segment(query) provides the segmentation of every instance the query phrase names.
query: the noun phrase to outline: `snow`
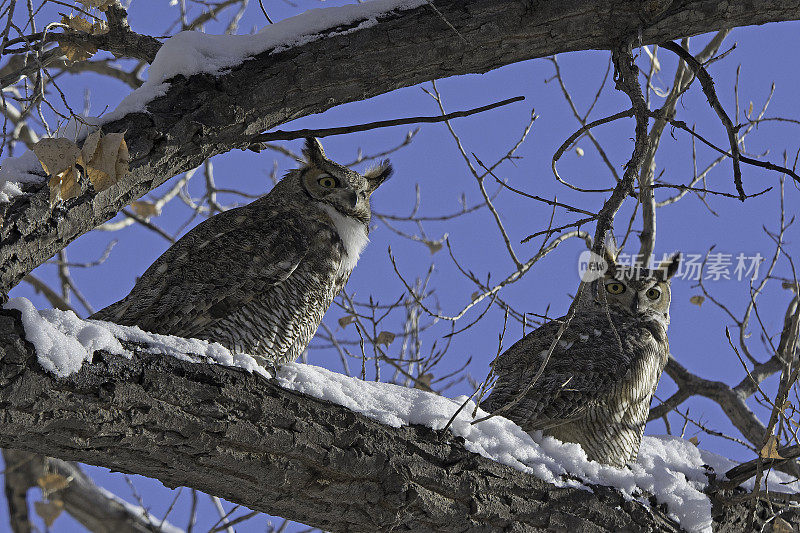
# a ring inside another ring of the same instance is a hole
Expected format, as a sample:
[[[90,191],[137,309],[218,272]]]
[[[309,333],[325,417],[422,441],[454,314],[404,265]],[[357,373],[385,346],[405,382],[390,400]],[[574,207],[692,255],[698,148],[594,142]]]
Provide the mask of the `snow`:
[[[7,157],[0,164],[0,203],[4,203],[9,202],[12,197],[22,194],[22,190],[21,185],[25,183],[38,183],[47,179],[40,174],[44,172],[38,159],[32,151],[28,151],[17,157]]]
[[[182,31],[164,42],[148,70],[148,78],[146,82],[127,96],[115,110],[101,117],[104,123],[119,119],[131,112],[146,111],[147,103],[166,93],[169,87],[167,80],[179,75],[189,76],[200,73],[218,75],[243,62],[248,58],[264,52],[276,53],[320,39],[354,32],[377,24],[380,16],[392,12],[411,9],[427,4],[426,0],[373,0],[368,2],[335,7],[312,9],[295,16],[264,27],[259,33],[252,35],[214,35],[193,31]],[[333,29],[343,26],[353,26],[339,31]]]
[[[130,514],[141,518],[146,525],[152,527],[154,531],[161,533],[184,533],[184,530],[175,526],[166,520],[159,519],[151,514],[143,507],[130,503],[105,489],[98,487],[99,491],[107,498],[116,502],[125,507]]]
[[[476,405],[465,397],[450,399],[420,390],[384,383],[364,381],[311,365],[290,363],[281,366],[275,378],[281,387],[340,405],[388,426],[423,425],[440,431],[458,411],[448,430],[464,439],[464,446],[472,452],[530,474],[557,486],[568,486],[591,491],[591,485],[615,486],[627,499],[649,505],[648,494],[654,495],[658,503],[666,505],[669,513],[688,531],[711,532],[711,503],[703,491],[707,483],[706,464],[719,476],[737,464],[726,458],[700,449],[685,439],[669,436],[644,436],[637,461],[623,470],[588,460],[579,445],[560,442],[535,431],[531,436],[510,420],[498,416],[473,424],[474,419],[487,416],[483,410],[477,409],[476,418],[471,417]],[[74,313],[55,310],[37,311],[26,298],[14,298],[4,307],[21,311],[26,337],[36,348],[38,360],[44,368],[60,377],[77,372],[83,363],[91,361],[95,349],[131,357],[119,341],[135,342],[144,351],[172,356],[191,362],[214,363],[242,368],[270,379],[269,374],[248,355],[232,353],[217,343],[147,333],[138,328],[91,320],[81,320]],[[800,485],[784,473],[770,472],[766,480],[768,489],[776,492],[799,491]],[[753,479],[743,485],[752,489]]]
[[[80,319],[71,311],[62,311],[54,309],[38,311],[28,299],[20,297],[11,299],[4,305],[5,309],[16,309],[22,313],[22,321],[27,340],[34,345],[39,363],[47,370],[59,377],[65,377],[79,371],[84,362],[91,362],[93,352],[100,350],[130,358],[132,353],[124,349],[120,340],[138,344],[145,353],[161,353],[194,363],[202,362],[242,368],[269,378],[270,374],[249,355],[232,353],[220,344],[197,339],[188,339],[145,332],[137,327],[128,327],[106,322]]]
[[[179,75],[189,76],[200,73],[218,75],[255,55],[268,51],[275,53],[327,37],[346,34],[377,24],[380,16],[392,12],[412,9],[426,4],[428,0],[373,0],[365,3],[308,10],[298,15],[267,26],[255,35],[214,35],[191,31],[180,32],[164,42],[148,70],[148,78],[143,85],[127,95],[116,109],[100,117],[83,117],[89,124],[100,125],[117,120],[132,112],[146,112],[147,104],[156,98],[165,95],[169,87],[167,80]],[[31,174],[31,170],[41,171],[41,167],[32,152],[27,152],[20,157],[4,159],[0,168],[0,203],[9,202],[11,198],[22,193],[20,185],[26,182],[40,182],[44,180],[42,176]],[[81,139],[88,133],[85,127],[69,125],[58,136]],[[351,26],[336,32],[335,27]]]
[[[617,487],[627,497],[649,505],[642,491],[655,495],[658,502],[666,504],[671,515],[690,531],[711,531],[711,503],[703,491],[707,482],[703,465],[710,465],[719,476],[737,464],[726,458],[700,449],[688,441],[673,436],[644,436],[637,461],[628,469],[619,469],[587,460],[585,453],[577,444],[559,442],[551,437],[531,436],[510,420],[498,416],[472,425],[475,404],[464,397],[450,399],[415,389],[390,384],[364,381],[309,365],[291,363],[282,366],[275,378],[282,387],[296,391],[349,408],[381,423],[395,427],[418,424],[439,430],[445,427],[455,411],[468,401],[450,426],[452,434],[465,438],[465,447],[475,453],[533,475],[557,486],[569,486],[588,489],[589,484]],[[798,484],[780,485],[793,479],[781,473],[771,472],[768,481],[770,490],[781,492],[800,489]],[[475,420],[484,417],[487,413],[478,408]],[[745,488],[753,488],[753,479],[744,484]]]

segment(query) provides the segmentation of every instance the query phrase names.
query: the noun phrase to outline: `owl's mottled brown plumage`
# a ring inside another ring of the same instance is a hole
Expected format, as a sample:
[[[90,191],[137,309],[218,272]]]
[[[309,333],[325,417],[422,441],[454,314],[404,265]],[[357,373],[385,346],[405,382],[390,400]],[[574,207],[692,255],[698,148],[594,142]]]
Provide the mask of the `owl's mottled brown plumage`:
[[[675,256],[656,271],[640,270],[626,271],[612,264],[604,277],[583,285],[574,315],[552,352],[543,372],[533,383],[565,318],[551,320],[524,337],[496,359],[492,367],[498,379],[489,397],[483,402],[482,407],[512,420],[528,432],[538,430],[561,441],[579,443],[589,459],[619,467],[635,460],[649,411],[650,402],[670,352],[667,336],[670,296],[669,279],[677,269],[679,257]],[[620,294],[611,294],[621,287],[625,287]]]
[[[391,166],[386,162],[362,175],[327,159],[318,141],[308,138],[305,152],[308,162],[299,169],[291,171],[266,195],[247,205],[221,213],[199,224],[173,245],[147,269],[127,297],[95,314],[92,318],[141,328],[150,332],[197,338],[218,342],[232,350],[257,356],[270,363],[293,361],[306,348],[333,299],[345,285],[360,253],[366,244],[370,217],[369,195],[391,175]]]

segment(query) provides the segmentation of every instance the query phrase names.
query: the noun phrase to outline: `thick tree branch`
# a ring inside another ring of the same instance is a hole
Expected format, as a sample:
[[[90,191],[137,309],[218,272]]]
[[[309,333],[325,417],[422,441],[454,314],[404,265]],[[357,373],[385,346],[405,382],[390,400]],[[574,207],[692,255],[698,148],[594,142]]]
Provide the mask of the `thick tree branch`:
[[[678,531],[677,525],[659,508],[650,508],[624,498],[612,488],[596,486],[594,492],[554,486],[465,450],[462,439],[420,426],[392,428],[335,405],[280,388],[274,382],[240,370],[202,363],[192,364],[167,355],[139,353],[136,345],[125,345],[135,355],[130,359],[97,352],[78,374],[59,380],[42,370],[30,345],[26,343],[16,311],[0,311],[0,445],[98,465],[159,479],[168,486],[190,486],[254,509],[335,531],[377,531],[391,526],[395,531],[483,531],[503,529],[586,531]],[[746,511],[744,503],[724,508],[716,519],[720,528],[733,530]]]
[[[459,74],[484,72],[511,63],[573,50],[609,49],[623,37],[641,33],[644,43],[659,42],[724,28],[800,18],[800,7],[792,0],[767,0],[757,3],[696,0],[674,2],[664,13],[644,13],[638,0],[593,1],[564,3],[553,0],[532,3],[515,0],[437,0],[435,11],[428,5],[382,17],[379,24],[307,43],[275,54],[263,53],[220,76],[199,75],[174,79],[168,93],[148,106],[148,113],[133,113],[103,127],[106,132],[125,132],[131,155],[131,173],[120,183],[97,196],[89,191],[53,211],[42,188],[0,207],[0,243],[0,294],[5,292],[29,272],[75,238],[112,217],[121,208],[178,173],[195,167],[212,155],[249,145],[251,137],[285,122],[333,107],[432,79]],[[453,27],[463,39],[454,40]]]

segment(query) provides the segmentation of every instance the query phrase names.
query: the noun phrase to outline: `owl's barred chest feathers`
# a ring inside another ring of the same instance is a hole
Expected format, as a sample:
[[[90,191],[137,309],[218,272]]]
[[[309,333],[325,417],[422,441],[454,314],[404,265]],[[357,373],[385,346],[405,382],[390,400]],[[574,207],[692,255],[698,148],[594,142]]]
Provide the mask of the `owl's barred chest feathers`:
[[[368,241],[367,228],[361,221],[345,216],[329,205],[316,204],[320,215],[312,218],[318,223],[303,229],[309,245],[305,261],[301,262],[286,280],[262,292],[249,303],[227,316],[201,335],[219,342],[235,350],[280,363],[294,360],[301,354],[315,333],[327,309],[346,283]],[[296,287],[304,287],[301,292]]]

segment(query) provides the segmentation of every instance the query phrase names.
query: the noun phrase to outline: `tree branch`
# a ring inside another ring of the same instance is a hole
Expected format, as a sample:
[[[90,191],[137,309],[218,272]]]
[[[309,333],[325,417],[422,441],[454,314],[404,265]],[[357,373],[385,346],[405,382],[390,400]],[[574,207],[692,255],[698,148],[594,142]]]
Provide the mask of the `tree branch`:
[[[689,0],[675,4],[646,27],[641,27],[639,0],[594,1],[567,3],[553,1],[529,3],[512,0],[438,0],[436,13],[427,6],[382,16],[378,24],[306,43],[275,54],[265,52],[217,77],[205,74],[174,78],[168,92],[148,105],[148,113],[132,113],[103,127],[106,132],[124,132],[131,156],[131,173],[122,181],[99,195],[87,192],[54,210],[50,209],[46,187],[32,188],[8,204],[0,205],[0,243],[0,294],[5,293],[26,274],[78,236],[109,219],[123,207],[176,174],[195,167],[208,157],[236,148],[246,148],[253,136],[296,118],[428,80],[460,74],[484,72],[511,63],[568,51],[611,48],[621,37],[641,33],[644,44],[730,27],[800,18],[800,7],[788,0],[765,0],[758,4],[722,3],[710,0]],[[452,38],[452,29],[442,22],[443,16],[468,44]]]
[[[145,353],[135,344],[124,343],[133,354],[131,359],[99,352],[77,374],[57,380],[39,365],[31,345],[25,342],[18,311],[0,311],[0,394],[4,415],[0,420],[0,446],[55,456],[156,478],[169,487],[188,486],[264,512],[334,531],[372,531],[381,530],[450,531],[502,529],[593,531],[678,531],[678,526],[662,509],[627,500],[612,487],[592,486],[593,492],[572,488],[559,488],[466,450],[460,437],[420,426],[392,428],[336,405],[278,387],[274,381],[237,369],[210,364],[192,363],[163,354]],[[723,530],[746,512],[747,504],[736,504],[714,519]]]

